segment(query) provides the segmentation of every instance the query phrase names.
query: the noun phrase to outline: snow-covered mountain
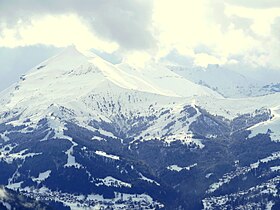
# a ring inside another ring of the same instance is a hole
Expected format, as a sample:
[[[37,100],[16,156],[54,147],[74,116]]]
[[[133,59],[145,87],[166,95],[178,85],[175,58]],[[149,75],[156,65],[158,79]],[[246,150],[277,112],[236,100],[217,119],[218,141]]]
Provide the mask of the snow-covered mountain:
[[[83,54],[74,47],[69,47],[60,54],[40,64],[25,75],[21,77],[21,81],[14,86],[3,92],[0,100],[1,106],[1,112],[6,114],[11,110],[21,112],[21,117],[12,123],[23,123],[28,117],[30,120],[29,124],[36,124],[42,116],[46,116],[50,115],[54,112],[57,106],[63,106],[76,112],[75,114],[79,116],[80,121],[82,117],[88,119],[90,115],[94,115],[95,119],[107,120],[113,113],[96,111],[98,104],[87,104],[91,97],[97,97],[96,101],[104,98],[113,102],[117,101],[119,97],[123,97],[124,93],[135,95],[136,97],[145,99],[148,103],[139,103],[135,100],[132,108],[142,112],[143,106],[150,106],[151,100],[164,104],[170,99],[165,96],[172,96],[173,100],[177,101],[176,97],[205,96],[221,97],[217,93],[209,89],[193,83],[181,77],[166,69],[161,69],[158,71],[149,70],[141,72],[131,70],[129,73],[128,68],[123,70],[103,60],[99,57],[93,54]],[[14,117],[12,112],[10,117]],[[120,102],[125,102],[126,99]]]
[[[114,65],[91,53],[78,51],[75,47],[69,47],[58,55],[51,58],[35,67],[21,77],[20,81],[0,94],[0,167],[6,172],[0,174],[0,184],[31,198],[39,200],[59,209],[66,208],[76,209],[108,207],[114,209],[156,209],[160,208],[171,209],[212,209],[232,206],[233,209],[239,205],[234,203],[242,193],[248,195],[248,200],[243,202],[245,206],[279,205],[279,159],[280,119],[279,93],[249,98],[225,98],[216,91],[192,81],[159,64],[152,64],[142,68],[138,68],[125,63]],[[263,193],[258,190],[269,183],[277,189],[265,194],[267,200],[257,203],[250,198],[253,191],[258,197]],[[236,182],[242,184],[242,188],[235,188]],[[217,200],[220,206],[215,206]]]
[[[207,87],[219,93],[225,97],[232,98],[252,97],[257,96],[261,96],[271,94],[276,92],[280,92],[279,85],[278,83],[274,83],[268,82],[264,80],[257,80],[247,75],[243,75],[237,72],[218,65],[208,65],[208,68],[199,67],[195,67],[171,66],[167,67],[175,73],[176,73],[193,82]]]

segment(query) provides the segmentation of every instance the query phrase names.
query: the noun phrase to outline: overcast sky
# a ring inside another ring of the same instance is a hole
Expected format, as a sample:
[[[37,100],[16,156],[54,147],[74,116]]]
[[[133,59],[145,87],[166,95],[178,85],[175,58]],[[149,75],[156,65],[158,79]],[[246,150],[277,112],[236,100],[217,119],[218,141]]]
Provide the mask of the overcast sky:
[[[46,0],[42,1],[34,0],[0,0],[0,75],[1,81],[0,90],[16,80],[18,76],[33,66],[67,46],[73,44],[80,48],[90,49],[113,60],[122,60],[140,65],[151,60],[156,61],[162,61],[192,66],[201,66],[205,67],[209,64],[218,64],[226,66],[244,66],[248,69],[280,69],[280,0],[274,0],[142,0]]]

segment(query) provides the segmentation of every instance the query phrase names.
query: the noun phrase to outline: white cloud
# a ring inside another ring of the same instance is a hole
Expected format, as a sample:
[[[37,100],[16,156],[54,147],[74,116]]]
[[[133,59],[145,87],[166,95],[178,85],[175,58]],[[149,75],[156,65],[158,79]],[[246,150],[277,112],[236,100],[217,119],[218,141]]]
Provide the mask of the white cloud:
[[[31,19],[31,24],[23,25],[19,24],[19,25],[12,28],[7,28],[3,30],[3,34],[0,38],[0,46],[5,47],[13,47],[31,45],[41,44],[52,45],[58,47],[65,47],[71,44],[74,44],[81,48],[86,49],[94,48],[100,50],[108,52],[112,52],[118,49],[118,44],[115,42],[111,42],[103,40],[98,37],[82,22],[78,16],[74,15],[59,15],[53,16],[47,15],[35,20]]]
[[[262,9],[280,7],[280,3],[279,0],[228,0],[226,1],[232,4],[241,6],[249,8],[260,8]]]
[[[241,17],[250,19],[253,21],[251,27],[252,30],[256,33],[261,36],[269,36],[271,33],[271,25],[274,21],[276,17],[280,16],[280,7],[278,8],[265,9],[255,8],[248,8],[240,6],[235,6],[227,4],[227,6],[225,12],[228,16],[232,16],[235,15]]]
[[[150,54],[142,51],[134,51],[136,52],[131,52],[131,53],[126,55],[124,59],[124,62],[127,63],[131,64],[138,67],[143,67],[149,62],[151,58]]]
[[[0,22],[4,23],[9,27],[27,25],[31,22],[46,15],[50,15],[52,16],[74,14],[84,20],[91,31],[100,38],[115,42],[116,42],[125,49],[144,49],[152,47],[155,41],[150,33],[151,15],[152,15],[153,1],[149,0],[121,0],[123,1],[109,0],[104,1],[96,0],[84,0],[80,1],[74,0],[46,0],[42,1],[34,0],[27,0],[29,1],[20,0],[6,1],[0,0]],[[71,26],[72,22],[68,21],[67,25]]]
[[[92,48],[110,53],[118,53],[131,61],[141,63],[145,62],[151,57],[159,60],[174,51],[185,57],[192,60],[194,64],[203,66],[217,62],[221,64],[231,63],[234,56],[236,62],[244,62],[253,66],[259,65],[275,68],[280,68],[279,53],[280,49],[279,40],[275,34],[277,18],[280,14],[280,8],[279,1],[251,0],[246,1],[238,0],[144,0],[103,1],[93,0],[85,0],[78,3],[74,0],[47,0],[38,4],[38,0],[22,1],[0,1],[0,28],[2,32],[0,39],[0,46],[12,47],[39,44],[53,45],[59,47],[74,44],[82,48]]]
[[[245,59],[239,60],[253,66],[257,65],[268,66],[275,68],[280,67],[280,58],[277,63],[271,60],[277,61],[273,57],[279,57],[278,50],[279,47],[275,44],[272,51],[267,47],[273,45],[271,30],[275,19],[280,15],[280,7],[276,8],[277,4],[269,5],[266,4],[264,9],[260,7],[261,1],[256,2],[257,6],[253,7],[254,3],[252,0],[249,5],[243,4],[239,1],[203,0],[194,1],[188,0],[176,0],[172,1],[164,0],[155,0],[154,25],[157,29],[157,38],[159,41],[159,51],[158,56],[166,55],[174,49],[187,57],[193,57],[195,64],[204,66],[216,62],[217,64],[230,63],[232,56],[242,56],[249,59]],[[205,46],[206,51],[198,53],[194,50],[200,46]]]

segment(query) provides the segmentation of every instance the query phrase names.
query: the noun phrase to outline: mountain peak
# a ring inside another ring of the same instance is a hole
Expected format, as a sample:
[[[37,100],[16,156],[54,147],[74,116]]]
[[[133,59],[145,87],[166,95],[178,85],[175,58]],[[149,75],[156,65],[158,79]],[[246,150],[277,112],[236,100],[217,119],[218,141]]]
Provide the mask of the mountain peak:
[[[78,47],[74,45],[70,45],[64,49],[61,53],[61,55],[76,56],[83,56],[88,58],[89,59],[98,57],[100,56],[98,56],[94,53],[92,51],[83,49]]]
[[[49,105],[55,103],[65,105],[74,101],[80,101],[80,99],[97,90],[100,85],[105,82],[111,83],[123,89],[132,90],[145,94],[150,93],[167,96],[178,97],[211,96],[219,98],[221,96],[212,90],[194,83],[176,74],[170,70],[159,65],[152,65],[146,68],[140,69],[136,71],[127,66],[120,66],[114,65],[108,62],[91,52],[86,52],[77,48],[73,44],[55,56],[43,62],[35,67],[29,72],[12,88],[6,94],[5,101],[3,104],[8,110],[17,107],[21,109],[29,109],[29,104],[32,102],[34,107],[38,108],[37,113],[44,111]],[[32,107],[30,114],[35,111]]]
[[[80,49],[73,45],[70,45],[62,50],[60,53],[44,61],[33,68],[32,67],[31,71],[27,72],[27,76],[33,75],[36,74],[47,74],[47,73],[52,74],[56,74],[56,76],[60,76],[61,74],[65,74],[70,71],[76,70],[85,66],[89,66],[91,62],[91,60],[98,57],[97,55],[89,51],[85,51]]]

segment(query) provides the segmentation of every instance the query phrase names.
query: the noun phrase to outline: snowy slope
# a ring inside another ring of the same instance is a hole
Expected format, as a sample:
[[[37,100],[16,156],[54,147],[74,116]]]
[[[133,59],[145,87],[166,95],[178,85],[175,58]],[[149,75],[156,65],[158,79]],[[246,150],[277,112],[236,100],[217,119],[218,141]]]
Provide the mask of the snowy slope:
[[[269,110],[271,113],[271,117],[269,121],[261,122],[247,129],[252,131],[250,137],[255,136],[260,133],[265,134],[269,132],[272,140],[276,141],[280,141],[280,134],[279,130],[280,122],[280,109],[279,105],[280,97],[280,93],[275,93],[267,95],[264,96],[254,97],[234,99],[224,98],[226,99],[214,99],[210,97],[200,97],[196,98],[196,104],[202,107],[209,112],[215,115],[219,115],[224,117],[227,119],[233,119],[238,116],[243,115],[249,113],[254,117],[256,110]]]
[[[143,68],[137,68],[124,63],[117,65],[113,65],[92,53],[79,51],[72,45],[59,54],[43,62],[29,71],[17,84],[0,93],[0,110],[1,122],[8,122],[13,125],[24,125],[35,129],[37,123],[43,118],[47,118],[51,128],[55,130],[57,137],[65,137],[63,134],[65,121],[73,121],[87,128],[92,119],[99,122],[103,121],[117,125],[120,132],[125,133],[140,125],[140,121],[132,125],[126,120],[130,119],[155,118],[155,122],[149,122],[149,126],[139,134],[134,134],[140,138],[162,137],[170,134],[180,136],[188,142],[189,136],[188,127],[200,114],[196,107],[200,107],[212,114],[222,116],[230,120],[242,114],[253,113],[259,109],[274,109],[278,104],[279,94],[257,97],[238,99],[231,99],[225,98],[209,88],[196,84],[176,74],[167,68],[157,64],[151,64]],[[189,119],[188,124],[175,120],[184,117],[182,111],[186,105],[190,105],[198,113]],[[164,111],[171,114],[167,121]],[[265,125],[261,124],[254,126],[260,129]],[[104,130],[107,134],[113,136],[117,135]],[[165,129],[168,124],[172,124],[171,129]],[[279,122],[274,115],[273,122]],[[3,139],[6,136],[2,134]],[[148,133],[151,137],[147,137]]]
[[[191,67],[191,68],[179,66],[168,66],[169,69],[178,74],[189,80],[201,85],[208,87],[212,89],[226,97],[232,98],[249,97],[259,96],[269,94],[277,91],[274,91],[269,89],[270,86],[266,87],[269,84],[264,81],[259,81],[226,68],[222,67],[218,65],[210,65],[206,68],[198,67]]]
[[[128,73],[128,74],[135,75],[135,77],[148,82],[154,85],[157,89],[164,90],[163,92],[169,94],[167,95],[176,96],[186,97],[195,96],[202,96],[207,95],[205,96],[221,97],[221,95],[214,91],[206,87],[201,86],[196,84],[185,78],[173,72],[167,68],[160,64],[150,63],[144,67],[141,68],[132,66],[126,63],[123,63],[116,65],[121,69]]]
[[[75,47],[71,46],[58,55],[42,63],[33,69],[24,76],[22,76],[21,80],[17,85],[9,103],[10,108],[20,103],[22,104],[37,96],[41,97],[41,103],[48,101],[62,102],[70,99],[74,100],[82,95],[85,95],[101,83],[105,81],[109,81],[122,88],[135,90],[164,95],[175,96],[189,96],[200,95],[219,96],[217,93],[207,88],[195,84],[173,73],[169,70],[165,68],[157,70],[156,69],[138,70],[136,74],[132,71],[123,70],[109,63],[92,53],[80,53]],[[140,71],[143,76],[138,76]]]
[[[160,115],[160,109],[173,109],[175,103],[179,103],[179,107],[183,109],[185,101],[190,102],[194,96],[207,96],[213,98],[222,98],[220,95],[209,89],[195,84],[177,75],[166,68],[162,68],[158,69],[154,66],[144,69],[134,69],[126,65],[115,66],[92,53],[79,51],[72,45],[59,54],[43,62],[29,71],[26,75],[23,75],[18,83],[4,91],[0,95],[0,102],[1,106],[0,111],[0,122],[7,122],[14,126],[26,125],[26,131],[32,128],[34,129],[39,121],[44,118],[48,119],[49,127],[56,131],[56,137],[61,137],[68,138],[63,135],[65,129],[63,121],[74,121],[84,126],[88,125],[92,119],[116,124],[119,128],[123,128],[118,132],[125,132],[132,128],[123,118],[129,119],[132,117],[135,119],[152,116],[157,118],[161,118],[151,130],[159,130],[165,127],[167,122]],[[175,112],[179,114],[180,110],[178,108]],[[110,107],[106,106],[109,104],[113,105]],[[5,134],[1,136],[5,139]],[[152,110],[150,106],[154,106]]]
[[[25,75],[21,77],[21,81],[17,84],[4,91],[0,95],[0,102],[3,106],[1,107],[2,111],[14,110],[18,108],[26,109],[33,113],[43,113],[52,104],[58,104],[63,105],[79,101],[80,98],[91,92],[102,83],[111,83],[121,88],[169,96],[192,96],[197,95],[220,96],[208,88],[202,87],[186,80],[166,69],[161,69],[160,71],[150,70],[143,72],[143,77],[133,72],[124,71],[117,67],[103,60],[94,54],[90,53],[83,54],[74,47],[69,47],[61,53],[38,65]],[[163,76],[155,76],[162,72]],[[32,103],[32,109],[28,106]]]
[[[271,109],[272,113],[272,119],[268,121],[259,123],[256,125],[255,125],[248,129],[252,131],[253,132],[249,135],[252,137],[255,136],[260,133],[264,134],[269,133],[272,140],[276,141],[280,141],[280,129],[279,131],[280,123],[280,107],[278,106],[276,106]]]

